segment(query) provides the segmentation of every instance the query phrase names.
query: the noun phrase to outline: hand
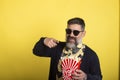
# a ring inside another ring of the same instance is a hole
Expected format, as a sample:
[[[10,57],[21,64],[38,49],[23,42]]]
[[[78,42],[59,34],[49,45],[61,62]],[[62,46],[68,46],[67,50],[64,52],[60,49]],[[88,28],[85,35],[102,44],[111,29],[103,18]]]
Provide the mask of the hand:
[[[72,72],[72,79],[75,80],[87,80],[87,76],[86,73],[85,73],[81,70],[77,69],[73,74]]]
[[[50,48],[52,48],[58,45],[56,44],[60,42],[59,41],[55,39],[51,38],[45,38],[44,40],[44,44]]]

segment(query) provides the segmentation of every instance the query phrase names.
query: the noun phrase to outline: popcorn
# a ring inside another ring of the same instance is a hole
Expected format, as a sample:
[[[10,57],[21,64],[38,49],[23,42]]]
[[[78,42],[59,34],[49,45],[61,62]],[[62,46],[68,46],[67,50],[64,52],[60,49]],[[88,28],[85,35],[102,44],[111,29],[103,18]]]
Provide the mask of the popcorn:
[[[62,68],[63,80],[72,80],[72,78],[71,74],[75,72],[74,71],[77,69],[80,69],[80,65],[81,61],[78,61],[74,59],[68,58],[64,59],[62,61]]]

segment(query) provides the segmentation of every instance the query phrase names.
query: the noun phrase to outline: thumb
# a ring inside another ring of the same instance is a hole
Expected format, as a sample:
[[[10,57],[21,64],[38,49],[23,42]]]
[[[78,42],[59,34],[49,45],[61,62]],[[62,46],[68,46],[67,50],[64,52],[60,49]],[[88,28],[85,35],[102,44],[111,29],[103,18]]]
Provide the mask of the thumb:
[[[55,39],[53,39],[53,42],[58,43],[59,43],[59,41]]]

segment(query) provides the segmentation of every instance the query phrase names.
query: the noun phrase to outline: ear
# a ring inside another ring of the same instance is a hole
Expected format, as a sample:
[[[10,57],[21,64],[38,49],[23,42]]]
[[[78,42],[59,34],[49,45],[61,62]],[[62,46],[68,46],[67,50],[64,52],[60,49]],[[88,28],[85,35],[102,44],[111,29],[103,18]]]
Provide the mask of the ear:
[[[82,31],[82,38],[85,36],[86,32],[85,30],[83,33]]]

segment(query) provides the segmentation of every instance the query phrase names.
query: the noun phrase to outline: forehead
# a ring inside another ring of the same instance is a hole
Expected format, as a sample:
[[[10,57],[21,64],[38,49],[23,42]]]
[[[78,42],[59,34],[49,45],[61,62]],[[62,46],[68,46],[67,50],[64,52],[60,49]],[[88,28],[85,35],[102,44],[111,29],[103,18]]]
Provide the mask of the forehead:
[[[83,30],[81,29],[82,27],[83,26],[76,24],[70,24],[72,25],[68,25],[68,29],[69,28],[73,30]]]

